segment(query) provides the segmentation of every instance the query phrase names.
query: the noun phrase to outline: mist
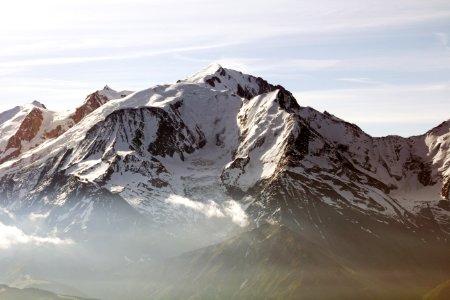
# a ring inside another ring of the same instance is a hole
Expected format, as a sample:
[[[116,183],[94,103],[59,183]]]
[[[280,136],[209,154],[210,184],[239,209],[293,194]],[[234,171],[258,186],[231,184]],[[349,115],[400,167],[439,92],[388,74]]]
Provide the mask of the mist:
[[[107,224],[101,224],[93,217],[89,222],[89,230],[75,229],[65,232],[63,228],[51,225],[52,212],[20,214],[15,214],[3,207],[1,211],[4,218],[0,224],[0,282],[16,288],[35,287],[63,294],[102,299],[123,299],[128,296],[134,299],[148,299],[149,294],[166,287],[169,281],[159,282],[159,276],[167,261],[186,252],[201,248],[221,241],[245,229],[248,223],[246,215],[239,204],[229,201],[220,206],[211,200],[205,204],[180,197],[168,198],[169,203],[191,211],[195,221],[189,224],[156,225],[147,218],[120,228],[111,225],[109,230]]]
[[[50,226],[47,222],[51,213],[33,213],[17,215],[3,208],[4,222],[0,223],[0,282],[16,288],[33,287],[58,293],[100,299],[179,299],[193,297],[224,299],[237,298],[242,299],[281,297],[287,299],[342,299],[417,299],[430,289],[431,283],[444,278],[448,269],[444,266],[440,271],[431,258],[426,260],[430,266],[418,261],[416,266],[406,264],[400,261],[389,266],[360,265],[330,252],[326,247],[318,245],[314,239],[312,231],[299,233],[285,226],[268,223],[252,224],[238,202],[225,202],[219,205],[214,202],[201,203],[184,197],[170,197],[167,202],[196,213],[195,223],[157,226],[148,220],[127,227],[105,230],[105,224],[95,224],[95,218],[89,226],[98,230],[73,230],[69,232]],[[401,248],[417,247],[399,234],[398,239],[405,241]],[[14,225],[6,223],[14,221]]]

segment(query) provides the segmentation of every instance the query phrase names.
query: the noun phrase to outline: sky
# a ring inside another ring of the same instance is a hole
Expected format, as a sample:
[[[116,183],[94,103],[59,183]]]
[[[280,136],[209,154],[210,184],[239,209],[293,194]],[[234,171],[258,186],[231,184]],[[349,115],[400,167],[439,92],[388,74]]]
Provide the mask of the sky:
[[[393,134],[404,136],[422,134],[450,117],[450,0],[398,0],[394,1],[356,0],[278,0],[274,1],[153,0],[149,1],[51,0],[29,1],[16,0],[3,3],[0,20],[0,111],[36,100],[53,110],[65,110],[78,106],[89,93],[102,88],[106,84],[117,90],[138,90],[162,83],[171,83],[184,78],[216,61],[223,66],[261,77],[274,84],[280,84],[295,94],[300,105],[331,113],[357,125],[373,136]]]

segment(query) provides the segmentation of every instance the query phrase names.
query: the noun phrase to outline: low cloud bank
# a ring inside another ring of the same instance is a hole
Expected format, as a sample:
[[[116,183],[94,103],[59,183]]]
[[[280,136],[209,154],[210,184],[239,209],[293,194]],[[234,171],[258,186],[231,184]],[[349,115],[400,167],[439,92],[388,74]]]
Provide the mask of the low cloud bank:
[[[220,218],[230,218],[232,222],[242,227],[248,226],[248,218],[245,212],[242,207],[238,202],[231,200],[225,201],[220,205],[214,201],[210,200],[206,202],[202,202],[194,201],[184,197],[176,195],[172,195],[165,201],[171,204],[183,206],[189,208],[202,214],[209,218],[215,217]]]
[[[70,245],[74,243],[71,239],[62,239],[55,236],[49,236],[45,237],[33,235],[29,235],[23,232],[22,230],[15,226],[9,226],[4,224],[0,222],[0,249],[8,249],[16,245],[33,245],[37,246],[42,245],[58,245],[56,246],[65,245]]]

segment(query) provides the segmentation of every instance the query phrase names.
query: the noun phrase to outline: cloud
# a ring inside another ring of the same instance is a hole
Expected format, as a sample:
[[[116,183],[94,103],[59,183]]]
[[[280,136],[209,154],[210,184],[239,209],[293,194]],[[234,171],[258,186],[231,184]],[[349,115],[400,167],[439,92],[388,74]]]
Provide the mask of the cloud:
[[[450,5],[444,1],[400,0],[391,5],[374,0],[362,1],[348,0],[342,1],[320,0],[311,5],[310,1],[263,1],[256,7],[253,0],[240,0],[238,9],[226,2],[221,3],[204,0],[188,1],[131,1],[114,1],[106,3],[101,1],[63,1],[42,0],[37,4],[29,1],[25,6],[18,1],[4,6],[4,17],[0,19],[0,33],[2,37],[0,55],[27,55],[34,56],[44,54],[52,56],[71,51],[77,53],[86,50],[99,50],[103,53],[111,53],[113,49],[123,48],[136,50],[140,48],[151,49],[164,47],[169,48],[178,48],[182,45],[215,44],[219,41],[235,44],[251,44],[259,40],[283,36],[316,37],[323,34],[328,35],[358,33],[370,30],[375,30],[442,19],[450,17]]]
[[[337,59],[308,59],[304,58],[276,59],[253,58],[243,57],[224,57],[212,59],[214,62],[220,64],[224,67],[241,71],[245,73],[259,74],[262,73],[285,72],[297,72],[316,71],[331,68],[341,63],[341,60]],[[211,63],[211,60],[207,59],[197,58],[180,55],[174,55],[175,59],[193,62],[198,62],[206,65]]]
[[[97,61],[120,60],[136,59],[166,54],[192,51],[199,50],[205,50],[223,47],[228,44],[220,43],[218,44],[212,44],[196,46],[191,46],[170,48],[154,50],[142,52],[136,52],[122,53],[111,55],[89,56],[56,57],[39,58],[26,60],[13,60],[0,62],[0,68],[8,68],[19,67],[19,68],[30,67],[56,65],[73,64],[93,62]]]
[[[253,72],[273,72],[271,71],[295,72],[316,71],[325,69],[333,67],[339,64],[341,61],[337,59],[317,59],[295,58],[290,59],[282,59],[272,60],[262,59],[234,59],[236,60],[228,59],[218,59],[219,63],[222,63],[226,65],[231,64],[233,61],[245,66]]]
[[[234,223],[242,227],[244,227],[248,225],[248,217],[244,210],[243,210],[241,205],[235,201],[226,201],[223,208],[226,215],[230,217]]]
[[[184,32],[190,36],[197,36],[235,33],[239,36],[260,36],[280,31],[285,32],[310,32],[315,33],[323,31],[359,30],[366,28],[389,27],[435,19],[444,18],[450,15],[450,6],[447,1],[398,0],[394,3],[388,4],[373,0],[360,1],[352,0],[337,1],[327,0],[316,0],[313,5],[307,0],[289,1],[285,0],[277,1],[261,0],[258,6],[252,0],[239,0],[239,9],[226,2],[212,2],[207,0],[179,1],[170,0],[136,1],[64,1],[42,0],[37,3],[29,1],[25,5],[18,0],[3,7],[5,13],[0,25],[16,25],[7,27],[3,30],[60,30],[66,33],[68,29],[77,30],[87,29],[85,35],[100,31],[119,33],[119,37],[126,31],[135,38],[140,32],[158,28],[158,24],[166,25],[166,39],[177,30],[182,39],[180,28],[185,28]],[[253,24],[242,30],[242,25]]]
[[[2,215],[6,215],[10,220],[14,220],[15,218],[15,217],[10,211],[5,208],[0,207],[0,216]]]
[[[187,198],[181,196],[175,195],[171,195],[166,201],[166,203],[173,204],[178,206],[180,205],[191,209],[204,215],[209,218],[224,218],[226,217],[231,218],[232,222],[242,227],[248,226],[248,218],[245,212],[240,205],[240,204],[232,200],[223,202],[222,206],[211,200],[210,200],[205,203],[191,200]]]
[[[339,72],[385,72],[392,71],[413,72],[450,70],[450,55],[441,51],[427,51],[410,50],[406,51],[398,52],[374,56],[353,55],[353,57],[309,58],[304,57],[272,58],[267,58],[255,56],[251,58],[247,57],[222,57],[218,56],[211,59],[192,57],[176,54],[174,58],[180,60],[191,62],[197,62],[205,65],[210,64],[212,60],[228,68],[239,70],[246,73],[263,75],[266,74],[297,74],[328,71]],[[381,84],[381,82],[373,81],[366,77],[342,77],[337,80],[357,83],[374,84]]]
[[[378,71],[399,71],[406,72],[429,71],[450,70],[450,56],[442,51],[422,51],[412,50],[410,51],[395,52],[387,55],[370,56],[342,59],[339,64],[336,64],[334,69],[340,71],[369,71],[373,72]]]
[[[34,214],[33,212],[29,214],[28,219],[33,222],[36,221],[40,220],[44,220],[49,216],[49,212],[43,214],[35,213]]]
[[[206,203],[199,202],[190,200],[190,199],[183,197],[175,195],[171,195],[166,201],[166,202],[171,204],[180,205],[190,208],[203,214],[208,217],[223,217],[225,216],[222,212],[218,204],[211,200]]]
[[[0,223],[0,249],[8,249],[14,246],[19,245],[32,245],[36,246],[45,245],[54,245],[58,246],[65,245],[69,245],[73,244],[73,241],[69,239],[61,239],[55,236],[50,236],[44,237],[33,235],[28,235],[18,228],[14,226],[10,226]]]
[[[434,28],[436,41],[448,48],[448,35],[446,27],[450,18],[450,2],[446,0],[400,0],[392,2],[347,0],[340,1],[328,0],[307,1],[281,0],[277,1],[261,0],[256,6],[253,0],[239,0],[239,9],[225,1],[219,2],[204,0],[156,0],[66,1],[44,0],[37,2],[17,0],[4,5],[0,22],[0,110],[9,109],[11,103],[25,103],[38,99],[54,110],[77,106],[91,90],[108,83],[132,90],[143,89],[157,83],[174,81],[216,60],[225,66],[263,77],[273,82],[280,83],[291,89],[337,86],[337,82],[329,79],[338,77],[347,83],[377,85],[363,80],[371,75],[383,80],[395,77],[404,82],[425,82],[433,76],[445,79],[450,68],[450,56],[444,47],[426,47],[423,28]],[[27,85],[27,79],[46,78],[50,77],[72,81],[86,81],[86,87],[74,86]]]
[[[441,32],[434,33],[434,34],[440,44],[450,50],[449,39],[449,38],[448,34],[442,32]]]
[[[365,77],[352,77],[350,78],[339,78],[336,80],[341,81],[355,83],[361,84],[374,85],[378,85],[383,84],[382,82],[373,80],[369,78]]]

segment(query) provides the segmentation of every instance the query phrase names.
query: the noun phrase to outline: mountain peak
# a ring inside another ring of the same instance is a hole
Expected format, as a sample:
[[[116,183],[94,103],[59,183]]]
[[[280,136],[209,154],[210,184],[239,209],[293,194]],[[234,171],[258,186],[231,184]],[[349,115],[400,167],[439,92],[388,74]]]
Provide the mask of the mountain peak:
[[[207,71],[211,71],[209,72],[215,73],[220,70],[224,68],[218,63],[211,63],[211,64],[207,66],[204,70]]]
[[[34,106],[45,109],[47,109],[45,105],[40,102],[36,100],[34,100],[31,104]]]
[[[191,81],[196,83],[201,82],[203,82],[209,77],[216,75],[216,74],[225,75],[225,70],[220,64],[216,63],[213,63],[195,73],[187,78],[188,81]]]
[[[201,85],[218,90],[227,90],[232,92],[243,98],[248,100],[256,96],[281,88],[280,86],[276,86],[269,83],[260,77],[257,77],[234,70],[225,68],[216,63],[214,63],[187,78],[184,82],[192,83]]]
[[[450,132],[450,119],[444,121],[435,127],[430,130],[425,134],[429,135],[434,135],[441,136]]]
[[[114,91],[114,89],[113,89],[107,85],[105,85],[103,89],[105,91]]]

